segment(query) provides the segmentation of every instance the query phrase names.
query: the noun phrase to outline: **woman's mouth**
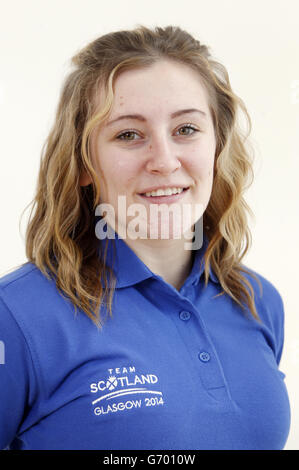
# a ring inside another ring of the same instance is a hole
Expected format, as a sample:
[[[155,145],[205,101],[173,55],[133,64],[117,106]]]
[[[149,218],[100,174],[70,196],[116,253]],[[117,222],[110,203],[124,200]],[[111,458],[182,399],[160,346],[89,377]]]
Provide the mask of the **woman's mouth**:
[[[189,187],[185,187],[187,188],[176,188],[158,189],[157,191],[153,191],[139,194],[143,199],[144,200],[146,200],[151,203],[157,204],[166,203],[164,204],[169,204],[174,203],[178,201],[189,191]]]

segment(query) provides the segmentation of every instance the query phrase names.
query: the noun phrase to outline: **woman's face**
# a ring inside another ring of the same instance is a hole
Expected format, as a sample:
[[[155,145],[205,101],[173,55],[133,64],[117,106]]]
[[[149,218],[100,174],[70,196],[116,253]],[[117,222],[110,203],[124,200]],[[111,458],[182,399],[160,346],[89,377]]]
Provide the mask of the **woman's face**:
[[[196,72],[188,66],[163,59],[148,68],[125,71],[115,81],[115,98],[109,117],[91,136],[91,152],[93,164],[101,182],[101,203],[109,203],[114,209],[117,222],[127,227],[131,218],[120,209],[118,196],[125,196],[126,211],[132,204],[138,212],[131,212],[131,216],[139,214],[138,207],[143,209],[142,223],[148,238],[152,238],[148,232],[156,223],[150,213],[151,206],[164,203],[168,209],[172,203],[178,204],[177,208],[183,209],[183,203],[192,208],[191,226],[200,218],[208,204],[212,189],[214,160],[216,143],[212,119],[208,106],[207,94]],[[172,188],[185,188],[182,192],[171,195]],[[170,188],[166,193],[150,193],[154,190]],[[159,222],[170,224],[163,216],[159,215]]]

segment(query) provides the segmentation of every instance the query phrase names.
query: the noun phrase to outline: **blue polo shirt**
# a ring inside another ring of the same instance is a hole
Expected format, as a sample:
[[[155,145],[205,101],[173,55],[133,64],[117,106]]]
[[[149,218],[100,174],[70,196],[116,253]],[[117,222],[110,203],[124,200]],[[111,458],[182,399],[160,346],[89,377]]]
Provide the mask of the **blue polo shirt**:
[[[250,314],[246,316],[238,305],[226,294],[215,298],[222,290],[217,278],[212,271],[208,287],[204,287],[203,256],[208,240],[195,253],[192,271],[179,291],[151,271],[135,254],[124,241],[117,237],[109,241],[108,264],[113,260],[113,243],[116,249],[114,262],[117,280],[113,303],[113,317],[109,318],[103,305],[101,314],[107,318],[101,330],[82,312],[74,315],[74,306],[58,292],[54,281],[47,279],[33,264],[28,263],[0,279],[0,337],[4,352],[0,366],[0,448],[19,449],[103,449],[108,450],[167,449],[242,450],[283,449],[289,432],[290,410],[284,375],[278,368],[283,348],[284,314],[281,296],[271,283],[258,274],[264,290],[261,296],[258,284],[248,276],[254,288],[257,308],[262,324],[258,323]]]

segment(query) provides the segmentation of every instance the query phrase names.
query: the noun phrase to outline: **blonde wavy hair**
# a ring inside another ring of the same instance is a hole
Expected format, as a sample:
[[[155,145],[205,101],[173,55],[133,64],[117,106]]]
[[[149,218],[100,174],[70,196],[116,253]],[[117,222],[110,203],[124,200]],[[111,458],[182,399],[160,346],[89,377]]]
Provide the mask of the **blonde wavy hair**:
[[[40,167],[35,197],[28,205],[32,205],[25,237],[27,259],[38,267],[43,274],[54,279],[60,292],[82,311],[98,325],[102,325],[101,306],[106,305],[106,313],[112,314],[112,301],[115,288],[115,276],[113,270],[105,264],[107,244],[99,243],[95,233],[95,210],[100,201],[100,182],[91,162],[90,147],[90,133],[107,118],[112,107],[114,94],[113,88],[116,78],[124,71],[150,66],[160,60],[166,59],[185,64],[198,72],[207,91],[216,137],[216,148],[213,186],[210,200],[203,217],[204,230],[209,241],[205,256],[205,286],[208,282],[210,267],[215,271],[223,290],[219,295],[226,293],[245,310],[249,308],[252,315],[259,320],[254,301],[254,291],[250,283],[242,273],[247,273],[259,280],[240,263],[252,243],[246,215],[252,213],[243,197],[244,190],[251,184],[253,178],[252,155],[244,144],[251,131],[251,121],[245,106],[241,99],[232,91],[228,74],[224,66],[212,58],[208,47],[177,26],[158,27],[151,29],[139,24],[135,29],[112,32],[99,37],[77,53],[72,59],[73,69],[66,78],[63,85],[54,124],[42,150]],[[243,112],[247,125],[247,133],[242,132],[237,119],[239,110]],[[98,106],[96,97],[100,87],[105,90],[105,102]],[[80,176],[83,172],[93,181],[87,186],[80,186]],[[99,279],[105,280],[103,287]]]

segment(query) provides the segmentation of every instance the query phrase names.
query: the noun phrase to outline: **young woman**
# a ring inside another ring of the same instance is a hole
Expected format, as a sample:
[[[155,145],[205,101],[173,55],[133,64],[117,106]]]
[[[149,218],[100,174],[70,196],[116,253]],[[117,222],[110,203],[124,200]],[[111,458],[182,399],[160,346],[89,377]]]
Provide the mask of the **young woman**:
[[[226,69],[212,58],[208,48],[179,27],[149,28],[140,26],[133,30],[113,32],[96,39],[73,58],[74,68],[64,83],[55,121],[44,148],[36,194],[26,235],[27,262],[0,280],[0,339],[5,347],[5,361],[0,366],[0,448],[16,449],[282,449],[286,443],[290,422],[289,402],[283,374],[278,368],[283,348],[284,314],[281,296],[270,282],[240,263],[251,242],[243,193],[252,175],[251,157],[245,142],[247,137],[238,126],[237,113],[242,110],[250,125],[250,119],[243,103],[232,91]]]

